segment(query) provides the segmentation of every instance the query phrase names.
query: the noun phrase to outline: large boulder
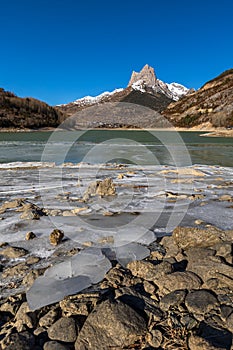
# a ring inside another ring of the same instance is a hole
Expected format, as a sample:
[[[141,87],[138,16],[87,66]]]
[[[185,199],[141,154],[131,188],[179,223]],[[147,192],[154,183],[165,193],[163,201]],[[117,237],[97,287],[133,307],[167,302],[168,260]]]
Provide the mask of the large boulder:
[[[111,347],[122,348],[127,347],[139,340],[141,335],[143,335],[146,331],[146,323],[143,317],[139,315],[136,311],[129,306],[119,301],[117,302],[111,302],[108,300],[101,303],[88,317],[78,336],[75,346],[75,350],[106,350]]]

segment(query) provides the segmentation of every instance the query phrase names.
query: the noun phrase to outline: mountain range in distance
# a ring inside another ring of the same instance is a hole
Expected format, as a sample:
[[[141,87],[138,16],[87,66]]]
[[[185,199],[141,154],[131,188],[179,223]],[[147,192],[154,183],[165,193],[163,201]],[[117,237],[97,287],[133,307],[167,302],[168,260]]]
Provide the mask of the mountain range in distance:
[[[180,84],[176,83],[167,84],[157,78],[154,69],[147,64],[146,64],[139,73],[133,71],[129,82],[127,88],[118,88],[111,92],[105,92],[95,97],[89,96],[84,97],[67,104],[57,106],[63,111],[69,115],[71,115],[85,108],[96,105],[108,102],[126,102],[133,103],[145,106],[159,112],[163,111],[172,101],[177,101],[185,95],[194,91],[194,89],[189,89]]]
[[[233,128],[233,69],[228,70],[205,84],[199,90],[189,89],[182,85],[177,83],[166,83],[158,79],[153,68],[146,64],[139,73],[133,71],[127,87],[118,89],[111,92],[105,92],[95,97],[87,96],[69,103],[52,107],[43,102],[30,98],[20,98],[13,94],[0,88],[0,128],[33,129],[52,127],[57,127],[63,121],[72,115],[76,115],[76,123],[75,128],[128,128],[132,125],[136,125],[140,128],[154,128],[158,127],[158,120],[152,117],[152,113],[149,119],[143,112],[135,117],[131,124],[131,118],[127,113],[117,118],[115,113],[111,113],[111,105],[119,105],[119,102],[128,103],[145,107],[152,112],[157,112],[174,126],[188,129],[195,127],[196,129],[229,128]],[[100,112],[95,114],[96,109]]]

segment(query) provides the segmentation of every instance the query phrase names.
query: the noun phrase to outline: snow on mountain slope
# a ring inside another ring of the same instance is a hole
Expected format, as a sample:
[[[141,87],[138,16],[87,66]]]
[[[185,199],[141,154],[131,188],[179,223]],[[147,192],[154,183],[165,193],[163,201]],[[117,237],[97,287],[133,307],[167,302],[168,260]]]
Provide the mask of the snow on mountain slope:
[[[101,101],[107,97],[109,97],[114,94],[120,92],[124,90],[123,88],[118,88],[120,89],[116,89],[111,92],[107,91],[102,93],[101,94],[94,97],[92,96],[87,96],[77,100],[72,103],[77,104],[81,104],[79,105],[85,104],[83,105],[92,104],[90,105],[97,103],[101,102]]]
[[[187,93],[191,90],[186,87],[178,83],[174,83],[176,82],[172,83],[166,83],[166,84],[168,88],[171,92],[173,95],[173,99],[177,101],[183,96],[187,94]]]

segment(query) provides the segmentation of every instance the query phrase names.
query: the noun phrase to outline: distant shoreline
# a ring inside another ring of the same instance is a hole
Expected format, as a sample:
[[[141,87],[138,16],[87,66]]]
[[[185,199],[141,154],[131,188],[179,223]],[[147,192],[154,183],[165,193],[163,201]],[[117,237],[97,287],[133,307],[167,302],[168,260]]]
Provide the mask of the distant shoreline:
[[[197,127],[187,128],[178,127],[170,128],[147,128],[143,129],[139,128],[95,128],[91,129],[91,127],[89,130],[113,130],[134,131],[141,131],[145,130],[150,131],[167,131],[188,132],[206,132],[203,134],[201,134],[201,136],[210,137],[233,137],[233,130],[231,129],[223,129],[225,128],[218,129],[213,127],[207,128],[202,128],[202,126],[201,125],[199,129],[198,125]],[[45,128],[33,129],[29,129],[7,128],[0,128],[0,132],[7,133],[16,133],[37,132],[52,132],[56,130],[63,131],[65,131],[61,129],[52,127],[47,127]],[[78,129],[75,131],[83,130],[87,130],[89,129]],[[67,130],[67,131],[71,131],[72,130]]]

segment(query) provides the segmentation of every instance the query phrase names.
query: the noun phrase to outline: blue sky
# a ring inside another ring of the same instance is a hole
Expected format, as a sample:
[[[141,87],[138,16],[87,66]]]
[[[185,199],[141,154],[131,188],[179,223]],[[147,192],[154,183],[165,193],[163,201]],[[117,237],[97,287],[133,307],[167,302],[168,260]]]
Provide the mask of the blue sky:
[[[190,87],[198,88],[208,80],[216,76],[225,70],[233,67],[233,0],[168,0],[164,1],[150,0],[84,0],[12,0],[8,1],[1,1],[0,14],[0,86],[21,96],[31,96],[42,100],[52,105],[69,102],[85,95],[96,95],[104,91],[126,86],[132,70],[139,71],[146,62],[155,68],[158,78],[166,82],[178,82]]]

